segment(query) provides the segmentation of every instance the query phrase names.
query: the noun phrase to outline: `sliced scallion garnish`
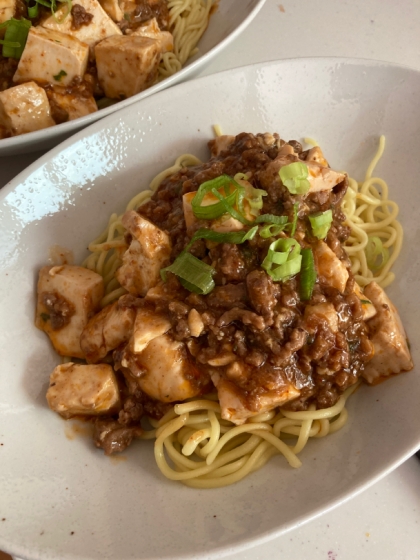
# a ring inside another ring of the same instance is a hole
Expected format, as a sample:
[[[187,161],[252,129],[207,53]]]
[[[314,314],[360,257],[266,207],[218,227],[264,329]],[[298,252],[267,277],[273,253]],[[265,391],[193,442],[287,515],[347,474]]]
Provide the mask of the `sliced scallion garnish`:
[[[201,184],[196,194],[192,200],[191,204],[194,215],[199,219],[211,220],[219,217],[229,212],[235,203],[238,204],[245,194],[245,189],[232,178],[227,175],[221,175],[221,176]],[[208,192],[212,194],[220,200],[214,204],[202,206],[203,199]],[[218,191],[224,189],[224,198]]]
[[[221,243],[241,244],[248,240],[252,239],[255,235],[259,227],[255,226],[246,232],[234,232],[222,233],[214,231],[209,229],[201,228],[194,234],[190,241],[185,250],[188,250],[195,241],[201,239],[205,239]]]
[[[331,209],[324,212],[319,212],[315,214],[308,216],[310,221],[313,235],[319,239],[325,239],[331,226],[333,218]]]
[[[177,276],[184,287],[190,291],[203,295],[210,293],[215,286],[212,276],[215,274],[215,269],[187,252],[182,252],[171,265],[161,270],[161,277],[165,282],[167,278],[167,272],[171,272]]]
[[[262,197],[268,195],[267,191],[260,189],[256,189],[252,187],[248,187],[248,191],[244,199],[249,203],[250,209],[250,213],[254,216],[258,216],[259,212],[263,206],[263,201]]]
[[[307,178],[309,174],[307,165],[301,162],[294,162],[282,167],[279,172],[280,178],[284,186],[288,189],[291,194],[295,194],[302,195],[307,193],[310,188],[310,184]]]
[[[23,18],[19,20],[12,18],[0,25],[0,29],[6,28],[4,39],[0,41],[3,46],[2,51],[2,57],[19,59],[22,55],[23,51],[25,47],[31,23],[30,21]]]
[[[369,269],[375,272],[381,269],[388,262],[389,258],[389,251],[387,247],[384,247],[382,242],[380,238],[376,236],[369,236],[367,245],[365,249],[367,264]]]
[[[313,253],[310,248],[306,248],[301,250],[302,262],[300,277],[300,298],[304,301],[310,300],[312,296],[313,289],[316,281],[317,276],[315,268]]]
[[[302,259],[300,245],[295,239],[289,238],[282,238],[271,243],[266,256],[261,266],[271,277],[275,281],[285,281],[294,275],[300,272]]]

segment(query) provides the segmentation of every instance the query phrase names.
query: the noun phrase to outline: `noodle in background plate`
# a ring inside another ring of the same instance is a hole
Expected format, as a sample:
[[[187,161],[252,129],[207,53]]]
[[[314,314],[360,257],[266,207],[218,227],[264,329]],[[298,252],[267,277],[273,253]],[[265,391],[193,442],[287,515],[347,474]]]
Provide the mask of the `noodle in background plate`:
[[[234,483],[260,468],[275,454],[283,455],[291,467],[297,468],[302,465],[297,456],[311,438],[322,438],[337,431],[345,425],[348,415],[345,405],[347,400],[360,384],[360,381],[345,391],[333,407],[317,410],[313,404],[305,411],[294,412],[280,409],[262,413],[249,419],[245,424],[238,426],[221,418],[218,399],[214,395],[173,406],[160,421],[149,419],[152,430],[146,430],[141,439],[155,439],[155,460],[164,476],[194,488],[216,488]],[[390,270],[400,251],[403,237],[402,227],[397,220],[398,205],[388,199],[388,187],[385,181],[371,175],[385,148],[385,138],[381,135],[377,152],[368,168],[364,181],[359,183],[351,178],[342,205],[351,234],[344,247],[351,261],[351,269],[357,281],[362,287],[374,279],[383,287],[389,285],[396,277]],[[112,214],[107,227],[101,235],[89,244],[90,254],[82,265],[102,275],[105,282],[106,294],[101,303],[102,308],[126,293],[115,278],[115,272],[122,262],[120,258],[127,247],[124,237],[125,229],[121,222],[122,215]],[[138,194],[128,203],[126,210],[137,209],[149,199],[163,180],[183,168],[200,164],[201,160],[190,154],[183,154],[177,158],[174,165],[158,174],[149,185],[149,189]],[[173,0],[170,6],[180,5],[186,2]],[[291,438],[297,439],[293,446],[285,442]],[[308,138],[306,142],[316,146],[316,141]],[[373,262],[375,271],[370,270],[367,264]],[[215,127],[216,134],[221,135],[220,127]]]

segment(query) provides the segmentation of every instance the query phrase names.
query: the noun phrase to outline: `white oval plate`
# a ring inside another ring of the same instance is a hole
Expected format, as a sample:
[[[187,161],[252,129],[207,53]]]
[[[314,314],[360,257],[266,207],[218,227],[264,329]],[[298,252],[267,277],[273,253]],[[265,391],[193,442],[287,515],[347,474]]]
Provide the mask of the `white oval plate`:
[[[4,156],[49,149],[83,128],[102,118],[166,88],[174,85],[192,77],[218,55],[240,35],[253,20],[264,4],[266,0],[219,0],[215,13],[211,16],[208,28],[198,44],[199,52],[190,59],[178,73],[165,79],[144,91],[130,98],[86,116],[42,130],[15,137],[0,140],[0,157]]]
[[[66,438],[69,426],[47,408],[45,397],[49,374],[58,361],[44,334],[33,327],[36,274],[46,261],[49,247],[56,243],[72,248],[78,261],[83,257],[87,243],[104,227],[111,212],[120,212],[133,194],[146,187],[151,178],[184,151],[207,157],[206,141],[212,137],[212,125],[218,123],[226,133],[277,131],[286,139],[313,136],[319,141],[333,167],[346,169],[356,177],[362,177],[376,147],[379,133],[387,136],[387,149],[376,171],[389,182],[392,195],[400,204],[406,239],[396,268],[397,280],[389,291],[400,311],[412,343],[414,363],[420,364],[417,340],[420,281],[419,237],[420,115],[420,72],[376,62],[335,59],[300,59],[246,67],[177,86],[112,115],[63,143],[23,172],[0,192],[0,263],[1,267],[0,308],[0,520],[0,548],[25,558],[48,560],[159,559],[215,558],[281,534],[350,498],[399,465],[420,446],[420,378],[418,368],[374,388],[364,387],[349,401],[350,420],[343,430],[323,440],[311,441],[302,454],[303,468],[294,471],[278,456],[264,468],[233,487],[207,491],[193,490],[163,479],[154,462],[151,442],[137,442],[125,453],[126,461],[116,462],[103,456],[86,437]]]

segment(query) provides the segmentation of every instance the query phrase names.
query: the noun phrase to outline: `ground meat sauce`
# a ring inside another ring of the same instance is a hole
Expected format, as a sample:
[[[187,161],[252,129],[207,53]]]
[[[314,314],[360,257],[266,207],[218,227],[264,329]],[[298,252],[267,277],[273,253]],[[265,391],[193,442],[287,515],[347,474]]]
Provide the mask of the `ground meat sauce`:
[[[72,22],[71,27],[74,30],[79,30],[83,26],[89,25],[94,17],[91,13],[87,12],[83,6],[79,4],[74,4],[71,9]]]
[[[43,292],[41,295],[41,301],[46,308],[48,313],[48,319],[53,330],[59,330],[66,326],[70,321],[75,312],[75,309],[72,303],[68,301],[62,296],[54,292]]]
[[[139,209],[139,213],[165,231],[172,240],[172,259],[176,258],[190,240],[192,232],[187,233],[183,211],[182,196],[197,189],[204,182],[224,174],[232,176],[239,172],[247,174],[252,185],[267,192],[261,213],[293,216],[293,204],[299,202],[298,221],[295,237],[304,248],[318,241],[311,237],[308,214],[329,209],[333,210],[333,222],[325,241],[349,271],[349,279],[343,294],[331,287],[323,276],[318,276],[310,302],[302,302],[299,295],[299,274],[285,282],[275,282],[260,266],[273,239],[264,239],[258,235],[242,245],[197,241],[190,252],[214,267],[216,288],[206,296],[189,292],[182,287],[175,276],[170,273],[164,286],[165,296],[152,303],[140,298],[132,298],[140,305],[152,305],[156,311],[167,313],[172,325],[171,335],[177,340],[185,342],[191,361],[201,377],[203,394],[211,388],[210,374],[217,372],[224,378],[232,382],[250,410],[258,410],[259,398],[267,391],[286,388],[290,382],[300,391],[300,396],[284,405],[288,410],[306,410],[312,403],[318,408],[330,407],[335,404],[342,393],[357,381],[372,353],[360,300],[354,293],[354,280],[348,259],[341,244],[349,234],[340,205],[347,188],[347,178],[332,190],[310,194],[304,198],[292,194],[282,185],[277,172],[273,173],[269,166],[285,143],[276,135],[256,135],[241,133],[221,154],[198,166],[182,169],[163,181],[151,200]],[[154,417],[160,417],[167,409],[166,405],[157,404],[140,392],[130,391],[114,430],[137,424],[146,407],[154,410]],[[315,314],[305,314],[305,307],[328,302],[333,305],[338,317],[338,330],[334,333],[326,320]],[[197,310],[204,325],[202,336],[192,337],[186,319],[191,308]],[[295,154],[306,157],[299,142],[289,141]],[[118,350],[113,355],[118,369]],[[124,438],[130,439],[125,431]]]

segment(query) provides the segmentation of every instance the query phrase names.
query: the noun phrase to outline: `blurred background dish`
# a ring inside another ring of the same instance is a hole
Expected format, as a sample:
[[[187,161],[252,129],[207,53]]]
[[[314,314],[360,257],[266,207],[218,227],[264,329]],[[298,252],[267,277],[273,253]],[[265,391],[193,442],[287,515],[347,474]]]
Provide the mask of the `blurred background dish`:
[[[284,139],[314,136],[325,149],[331,164],[361,178],[374,152],[379,134],[387,135],[387,151],[376,172],[387,180],[401,209],[400,218],[406,233],[403,251],[395,270],[398,278],[389,291],[414,342],[416,330],[419,283],[416,233],[419,198],[416,181],[420,171],[418,134],[420,81],[419,72],[385,63],[338,59],[303,59],[256,65],[204,78],[161,93],[102,120],[42,157],[1,191],[3,294],[1,305],[2,363],[11,365],[1,378],[2,474],[0,489],[5,518],[0,547],[22,556],[38,558],[166,558],[177,559],[198,557],[205,549],[207,558],[257,543],[291,529],[355,495],[405,461],[420,446],[420,432],[417,417],[420,383],[417,368],[376,388],[363,387],[349,403],[350,423],[327,441],[311,442],[302,454],[303,468],[293,471],[277,459],[242,482],[224,490],[198,491],[167,482],[156,472],[151,445],[142,442],[132,447],[118,466],[103,457],[86,438],[74,436],[78,432],[47,409],[45,394],[49,376],[58,358],[33,325],[35,276],[53,243],[72,248],[77,263],[86,255],[86,243],[106,224],[110,212],[120,212],[133,194],[146,187],[150,179],[183,152],[191,152],[204,159],[213,124],[220,124],[225,133],[278,131]],[[413,363],[419,364],[419,351],[413,343]]]
[[[101,118],[165,88],[180,82],[194,75],[219,54],[248,26],[264,4],[265,0],[250,0],[246,2],[242,0],[218,0],[214,5],[208,26],[197,46],[198,52],[189,58],[180,70],[165,78],[164,76],[173,64],[172,60],[166,63],[159,81],[150,87],[128,98],[75,119],[43,129],[13,137],[0,139],[0,157],[14,154],[25,153],[42,149],[49,149],[75,132]],[[43,36],[36,37],[40,34],[53,33],[61,29],[52,16],[50,29],[38,31],[38,27],[31,29],[31,41],[35,42],[50,39]],[[63,100],[62,92],[53,92],[55,106]],[[22,94],[26,99],[30,95],[36,95],[37,92],[25,90]],[[55,74],[54,79],[60,82],[66,79],[67,74],[63,73],[64,78]],[[109,54],[105,51],[101,56],[109,58]],[[110,19],[110,24],[114,25],[120,33],[119,29]],[[32,81],[32,89],[37,86]],[[28,64],[33,57],[28,57]],[[91,104],[95,104],[91,97]],[[95,0],[82,0],[87,2]],[[64,7],[60,10],[68,9]]]

